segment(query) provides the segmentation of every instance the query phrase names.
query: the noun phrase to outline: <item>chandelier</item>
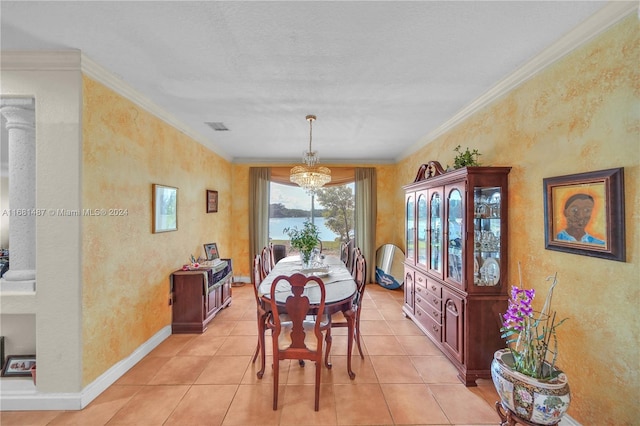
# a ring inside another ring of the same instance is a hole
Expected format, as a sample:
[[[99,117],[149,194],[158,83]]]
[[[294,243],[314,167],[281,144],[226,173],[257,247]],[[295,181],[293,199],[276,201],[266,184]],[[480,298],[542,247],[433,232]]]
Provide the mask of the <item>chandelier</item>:
[[[309,149],[303,153],[302,161],[304,165],[294,166],[290,172],[290,181],[296,184],[309,193],[312,194],[327,183],[331,181],[331,170],[325,167],[318,166],[319,158],[316,151],[312,151],[312,123],[317,117],[313,115],[307,115],[306,118],[309,122],[310,128]]]

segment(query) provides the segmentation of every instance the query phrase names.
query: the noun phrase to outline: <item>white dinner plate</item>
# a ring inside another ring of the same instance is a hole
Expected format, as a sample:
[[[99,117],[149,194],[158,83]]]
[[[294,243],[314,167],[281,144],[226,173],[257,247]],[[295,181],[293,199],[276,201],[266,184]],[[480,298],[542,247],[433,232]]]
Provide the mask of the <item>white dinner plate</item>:
[[[487,258],[483,264],[483,268],[486,274],[490,274],[492,276],[492,280],[489,282],[493,285],[497,285],[499,281],[500,277],[500,268],[498,260],[494,258]]]

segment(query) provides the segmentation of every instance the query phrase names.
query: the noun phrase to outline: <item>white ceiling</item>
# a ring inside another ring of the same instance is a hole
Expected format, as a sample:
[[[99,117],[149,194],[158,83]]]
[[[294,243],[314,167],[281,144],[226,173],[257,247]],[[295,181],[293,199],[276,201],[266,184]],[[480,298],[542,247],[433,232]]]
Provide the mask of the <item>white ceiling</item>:
[[[309,132],[306,114],[318,115],[313,128],[313,147],[319,151],[322,162],[392,162],[406,155],[452,117],[606,5],[606,1],[384,1],[362,2],[340,1],[199,1],[0,1],[1,28],[2,50],[80,49],[85,56],[117,76],[185,125],[203,144],[233,161],[299,162],[301,154],[308,144]],[[223,122],[230,131],[214,132],[205,122]]]

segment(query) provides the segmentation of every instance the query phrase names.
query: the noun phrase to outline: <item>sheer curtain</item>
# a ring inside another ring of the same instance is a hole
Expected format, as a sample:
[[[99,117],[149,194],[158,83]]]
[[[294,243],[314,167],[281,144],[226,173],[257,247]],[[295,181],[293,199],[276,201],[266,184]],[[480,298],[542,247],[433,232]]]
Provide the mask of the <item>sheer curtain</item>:
[[[375,278],[375,256],[376,224],[377,203],[376,172],[375,168],[355,168],[355,238],[356,246],[361,248],[367,263],[367,276],[369,282],[374,282]]]
[[[250,256],[249,265],[253,265],[253,260],[257,254],[261,253],[262,248],[268,245],[269,239],[269,205],[270,197],[269,190],[270,186],[271,170],[269,167],[251,167],[249,171],[249,240],[250,244],[249,251]]]

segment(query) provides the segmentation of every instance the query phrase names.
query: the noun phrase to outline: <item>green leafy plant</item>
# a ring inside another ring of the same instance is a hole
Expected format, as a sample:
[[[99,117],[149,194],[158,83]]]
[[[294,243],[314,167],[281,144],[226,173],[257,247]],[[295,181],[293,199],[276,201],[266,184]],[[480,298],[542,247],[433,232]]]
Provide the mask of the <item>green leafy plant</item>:
[[[456,169],[468,166],[479,166],[478,157],[481,155],[476,148],[471,152],[467,146],[465,152],[461,152],[461,146],[459,145],[453,150],[458,153],[454,159],[454,168]]]
[[[309,260],[313,249],[318,245],[319,231],[316,225],[307,220],[305,221],[301,230],[296,227],[290,228],[288,227],[283,230],[289,237],[291,246],[300,251],[302,260],[306,264]]]
[[[533,311],[532,304],[535,294],[535,289],[525,290],[520,282],[520,287],[513,286],[507,312],[502,316],[503,324],[500,330],[513,356],[514,362],[513,369],[528,376],[542,380],[553,380],[559,372],[555,367],[558,349],[556,330],[566,319],[556,322],[556,312],[551,310],[551,302],[553,290],[557,283],[557,274],[546,279],[553,281],[547,295],[544,306],[540,312]]]

